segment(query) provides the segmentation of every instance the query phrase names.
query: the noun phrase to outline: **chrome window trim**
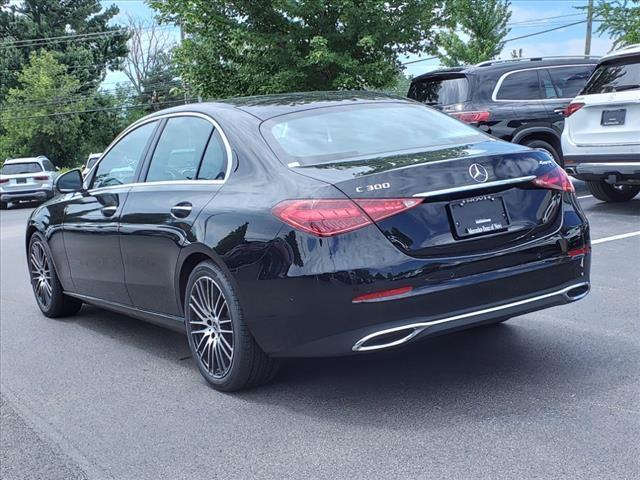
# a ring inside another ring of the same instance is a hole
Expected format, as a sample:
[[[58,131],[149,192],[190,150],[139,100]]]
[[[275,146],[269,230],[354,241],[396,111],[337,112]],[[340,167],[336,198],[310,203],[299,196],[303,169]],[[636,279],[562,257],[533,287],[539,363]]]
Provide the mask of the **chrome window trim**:
[[[413,197],[425,198],[430,197],[452,193],[462,192],[499,186],[528,182],[536,178],[535,174],[530,176],[526,176],[488,182],[449,188],[445,189],[430,191],[414,194]]]
[[[589,66],[594,67],[598,64],[581,64],[565,65],[543,66],[529,68],[525,68],[504,73],[499,79],[492,93],[491,100],[495,102],[546,102],[569,101],[573,99],[573,97],[568,97],[549,99],[521,100],[523,99],[497,99],[497,95],[501,86],[505,79],[507,77],[512,74],[519,73],[525,71],[545,69],[566,68],[581,66]]]
[[[224,180],[188,180],[184,179],[178,180],[167,180],[148,182],[136,182],[112,186],[104,187],[88,190],[91,194],[118,188],[139,186],[142,185],[184,184],[193,185],[208,184],[221,185],[225,183],[229,177],[231,173],[233,157],[231,147],[228,138],[218,122],[208,115],[198,112],[184,111],[186,112],[175,112],[164,114],[142,119],[134,123],[128,127],[116,137],[102,154],[100,158],[92,168],[90,172],[97,168],[104,158],[109,152],[122,138],[135,129],[151,122],[174,117],[188,116],[201,118],[210,122],[221,137],[225,148],[227,167]],[[84,185],[86,189],[89,185]]]

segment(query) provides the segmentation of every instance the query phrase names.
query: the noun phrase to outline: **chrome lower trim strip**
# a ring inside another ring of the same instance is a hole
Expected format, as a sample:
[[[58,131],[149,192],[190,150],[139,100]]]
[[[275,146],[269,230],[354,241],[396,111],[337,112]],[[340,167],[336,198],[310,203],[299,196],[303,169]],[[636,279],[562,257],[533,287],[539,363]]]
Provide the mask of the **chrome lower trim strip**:
[[[515,307],[558,296],[563,298],[568,301],[573,301],[581,299],[588,294],[590,287],[589,282],[582,282],[553,292],[501,305],[428,322],[422,322],[381,330],[367,335],[356,342],[352,348],[354,352],[372,351],[396,346],[407,342],[426,329],[435,325],[500,311]],[[404,331],[408,331],[407,335],[397,340],[384,344],[368,346],[364,346],[365,343],[377,337]],[[567,296],[569,292],[580,287],[587,287],[585,291],[574,297]]]
[[[529,182],[536,178],[534,175],[529,176],[499,180],[489,182],[450,188],[425,192],[414,194],[413,197],[418,197],[423,198],[437,196],[446,194],[462,192],[507,185]]]

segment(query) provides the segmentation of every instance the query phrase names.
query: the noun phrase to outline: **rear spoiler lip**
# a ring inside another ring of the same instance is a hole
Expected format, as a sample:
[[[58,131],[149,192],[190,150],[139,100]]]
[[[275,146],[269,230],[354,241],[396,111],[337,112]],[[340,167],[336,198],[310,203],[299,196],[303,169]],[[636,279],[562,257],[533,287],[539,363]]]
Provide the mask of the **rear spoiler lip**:
[[[418,193],[413,195],[413,197],[417,197],[424,198],[437,196],[454,193],[463,192],[494,187],[515,184],[529,182],[536,178],[535,174],[529,176],[519,177],[488,182],[449,188]]]

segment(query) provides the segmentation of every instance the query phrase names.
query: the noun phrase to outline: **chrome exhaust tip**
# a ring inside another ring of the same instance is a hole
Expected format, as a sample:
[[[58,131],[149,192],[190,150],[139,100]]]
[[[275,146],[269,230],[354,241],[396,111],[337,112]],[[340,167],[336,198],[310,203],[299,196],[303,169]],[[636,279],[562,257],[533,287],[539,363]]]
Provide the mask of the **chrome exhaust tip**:
[[[351,350],[358,352],[378,350],[396,346],[407,342],[423,331],[427,327],[421,326],[403,326],[373,333],[364,337],[355,343]]]
[[[574,287],[567,291],[564,295],[566,299],[572,302],[579,300],[585,297],[589,293],[590,289],[590,283],[584,283]]]

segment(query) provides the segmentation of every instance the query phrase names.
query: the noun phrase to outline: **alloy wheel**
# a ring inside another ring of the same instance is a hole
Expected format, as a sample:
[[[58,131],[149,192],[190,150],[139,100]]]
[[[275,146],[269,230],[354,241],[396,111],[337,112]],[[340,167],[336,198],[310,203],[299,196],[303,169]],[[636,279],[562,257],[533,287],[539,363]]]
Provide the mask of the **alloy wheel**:
[[[191,289],[189,297],[187,318],[188,324],[188,332],[192,339],[196,355],[203,366],[215,378],[222,378],[229,372],[233,360],[234,350],[234,340],[233,325],[230,314],[227,301],[221,289],[215,281],[209,276],[202,276],[196,280]]]
[[[45,310],[50,307],[52,300],[52,286],[51,263],[47,253],[42,243],[36,240],[31,246],[29,259],[31,279],[35,295],[38,301]]]

